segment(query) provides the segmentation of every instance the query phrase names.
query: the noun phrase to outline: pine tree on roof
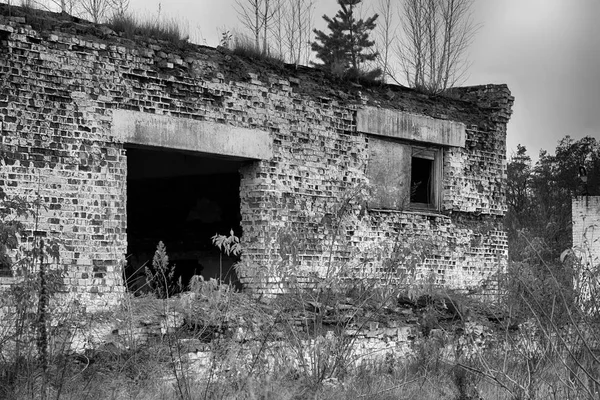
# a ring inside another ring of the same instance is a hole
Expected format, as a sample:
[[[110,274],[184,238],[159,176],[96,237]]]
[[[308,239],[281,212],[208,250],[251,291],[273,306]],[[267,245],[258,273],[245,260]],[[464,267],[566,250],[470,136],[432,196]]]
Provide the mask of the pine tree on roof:
[[[363,0],[337,0],[341,8],[332,19],[324,14],[323,18],[327,23],[331,33],[327,34],[315,28],[316,41],[312,43],[312,49],[323,63],[317,65],[339,77],[369,77],[373,79],[381,75],[381,71],[377,69],[368,71],[363,70],[365,62],[375,60],[378,54],[370,49],[375,43],[369,39],[369,34],[376,26],[375,22],[378,17],[377,13],[366,20],[355,18],[356,7]]]

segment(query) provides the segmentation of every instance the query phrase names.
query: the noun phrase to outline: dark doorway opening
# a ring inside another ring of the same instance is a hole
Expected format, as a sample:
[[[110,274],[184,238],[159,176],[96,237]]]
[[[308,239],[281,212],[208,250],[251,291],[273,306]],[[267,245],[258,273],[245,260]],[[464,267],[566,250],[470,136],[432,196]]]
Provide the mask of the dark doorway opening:
[[[237,237],[242,236],[239,191],[240,184],[239,169],[242,164],[241,160],[154,148],[153,147],[127,147],[127,237],[128,241],[126,279],[129,290],[133,292],[147,292],[144,264],[150,266],[159,240],[165,244],[170,265],[175,265],[175,281],[181,279],[182,290],[186,290],[192,275],[202,275],[205,279],[217,278],[240,285],[232,265],[237,261],[236,257],[221,256],[219,251],[212,243],[211,237],[217,233],[227,235],[232,230]]]

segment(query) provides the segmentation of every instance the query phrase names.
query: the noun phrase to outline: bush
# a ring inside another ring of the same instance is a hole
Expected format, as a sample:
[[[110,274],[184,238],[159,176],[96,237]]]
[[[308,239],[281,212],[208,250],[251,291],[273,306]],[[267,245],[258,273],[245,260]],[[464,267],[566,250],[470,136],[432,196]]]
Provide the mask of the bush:
[[[0,388],[0,395],[7,396],[15,390],[26,390],[48,392],[51,382],[49,369],[54,360],[53,345],[56,341],[56,332],[69,310],[62,307],[57,295],[65,292],[62,269],[51,268],[51,261],[58,261],[59,243],[55,240],[44,238],[44,234],[36,229],[28,230],[22,220],[28,219],[36,221],[43,206],[39,198],[32,202],[23,197],[7,195],[0,190],[0,252],[4,265],[4,270],[15,276],[14,282],[6,289],[0,298],[0,315],[3,319],[0,331]],[[36,375],[36,381],[26,381],[32,385],[21,388],[20,380]],[[59,350],[63,350],[59,342]]]

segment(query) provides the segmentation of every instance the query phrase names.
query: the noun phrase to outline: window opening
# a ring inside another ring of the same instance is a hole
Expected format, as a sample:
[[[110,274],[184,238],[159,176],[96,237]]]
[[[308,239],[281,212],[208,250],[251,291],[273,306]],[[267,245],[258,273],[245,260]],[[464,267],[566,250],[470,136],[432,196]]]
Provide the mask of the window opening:
[[[238,258],[222,256],[217,248],[212,244],[211,237],[217,233],[226,235],[232,228],[237,236],[241,236],[241,221],[240,180],[239,171],[242,161],[230,158],[151,147],[132,146],[127,148],[127,221],[128,261],[125,273],[129,290],[135,293],[141,293],[148,290],[144,265],[152,265],[153,255],[160,240],[166,245],[170,265],[175,265],[174,283],[180,279],[184,289],[193,275],[202,275],[205,279],[216,278],[237,284],[238,280],[233,265]]]
[[[437,159],[439,151],[433,149],[413,148],[411,163],[410,202],[412,206],[431,208],[436,208],[438,203],[437,198],[437,192],[439,184],[436,168],[436,162],[441,161]]]
[[[408,209],[423,210],[436,210],[440,208],[442,192],[442,172],[443,151],[440,147],[424,147],[391,140],[369,137],[369,158],[367,173],[371,186],[369,208],[374,209],[404,210]]]
[[[411,192],[410,199],[411,203],[415,203],[432,204],[432,186],[433,160],[425,159],[416,157],[412,157],[411,183],[410,187]]]

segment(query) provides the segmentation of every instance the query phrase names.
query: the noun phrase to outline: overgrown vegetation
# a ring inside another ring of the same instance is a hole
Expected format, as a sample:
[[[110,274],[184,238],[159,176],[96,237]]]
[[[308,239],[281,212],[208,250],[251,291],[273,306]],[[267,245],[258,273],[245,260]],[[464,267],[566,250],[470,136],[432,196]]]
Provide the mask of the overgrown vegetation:
[[[173,19],[156,18],[148,19],[141,19],[130,13],[115,13],[112,17],[107,20],[107,25],[116,32],[121,33],[124,37],[132,39],[137,36],[142,37],[149,37],[160,40],[166,41],[173,44],[180,45],[188,41],[188,37],[184,32],[181,27],[180,23]]]
[[[600,144],[595,138],[585,137],[576,141],[567,136],[558,143],[554,155],[545,151],[540,152],[539,159],[534,165],[525,147],[519,145],[516,153],[512,155],[508,163],[507,196],[508,213],[505,221],[509,236],[509,256],[512,261],[521,261],[529,263],[536,263],[539,256],[546,262],[554,263],[558,261],[562,252],[572,248],[571,233],[572,228],[571,213],[571,196],[588,195],[600,195]],[[530,243],[523,240],[525,237],[530,239]]]
[[[18,361],[4,358],[2,376],[3,398],[20,399],[36,397],[42,375],[47,379],[47,398],[214,399],[354,399],[358,398],[381,399],[411,398],[416,399],[573,399],[596,398],[598,363],[594,345],[599,338],[594,317],[580,312],[569,299],[558,294],[553,299],[554,307],[542,303],[548,299],[534,290],[536,285],[514,276],[518,284],[507,280],[503,287],[509,294],[493,305],[438,288],[424,286],[409,297],[406,292],[377,289],[369,286],[349,288],[344,292],[323,292],[316,289],[299,290],[266,302],[235,291],[215,280],[205,281],[200,277],[193,279],[186,293],[159,299],[152,296],[132,299],[112,319],[151,326],[154,318],[161,332],[145,343],[138,337],[124,337],[78,354],[68,352],[66,348],[52,349],[50,367],[44,376],[39,365],[24,360],[36,358],[36,351],[20,357]],[[387,324],[401,315],[417,321],[410,344],[412,350],[404,355],[375,358],[373,362],[353,350],[356,337],[342,333],[374,324]],[[561,306],[567,313],[553,312]]]
[[[69,15],[89,20],[97,24],[105,22],[107,18],[114,14],[118,14],[122,15],[126,13],[129,7],[130,0],[22,0],[11,2],[15,5],[19,5],[27,8],[31,10],[34,9],[59,12],[65,15]],[[6,2],[10,5],[11,1]]]
[[[301,64],[308,65],[311,57],[311,37],[314,21],[315,0],[235,0],[234,9],[240,22],[250,35],[251,39],[247,37],[246,41],[250,42],[255,53],[265,56],[275,56],[282,61],[297,65]]]
[[[167,42],[179,47],[188,42],[189,35],[181,21],[161,15],[160,6],[157,14],[144,17],[129,11],[129,5],[128,0],[73,0],[69,1],[50,2],[38,1],[25,1],[17,8],[9,7],[8,12],[17,16],[23,16],[29,24],[36,29],[43,30],[49,30],[61,20],[73,20],[77,21],[77,17],[89,19],[97,24],[104,24],[125,38],[133,39],[137,37],[150,38]],[[46,11],[57,9],[64,11],[60,15],[52,14]]]
[[[0,335],[0,397],[8,399],[42,398],[47,399],[171,399],[400,399],[596,399],[600,382],[600,336],[597,297],[598,273],[579,283],[580,260],[574,257],[551,258],[552,249],[520,232],[525,256],[498,276],[498,296],[480,300],[424,282],[408,289],[367,278],[347,279],[353,268],[343,261],[325,258],[326,273],[320,278],[302,276],[298,259],[303,247],[320,245],[301,241],[301,233],[281,231],[278,239],[281,264],[275,268],[286,280],[285,293],[273,298],[256,298],[218,280],[194,276],[185,291],[175,279],[165,246],[159,242],[152,263],[146,271],[150,295],[126,298],[121,307],[109,316],[84,312],[75,305],[61,301],[62,273],[52,263],[58,256],[58,243],[51,244],[35,229],[27,233],[23,219],[35,222],[43,203],[2,195],[0,210],[0,237],[3,259],[18,281],[0,298],[4,321]],[[322,247],[332,249],[343,241],[344,222],[360,205],[364,190],[358,188],[338,202],[321,224],[326,233]],[[395,246],[384,267],[390,274],[401,273],[404,280],[411,271],[397,271],[401,264],[417,264],[424,255],[406,254]],[[370,339],[387,330],[397,332],[398,352],[385,352],[378,348],[363,348]],[[226,235],[215,234],[211,240],[222,252],[239,254],[243,249],[233,231]],[[269,270],[259,284],[279,287],[280,282],[268,280]],[[88,332],[103,332],[95,338]]]
[[[242,33],[237,33],[231,34],[227,31],[222,33],[221,46],[229,49],[235,54],[242,57],[257,60],[261,60],[265,61],[271,65],[281,69],[284,65],[284,60],[280,55],[273,52],[263,52],[260,48],[256,46],[250,38]]]
[[[38,196],[33,202],[24,197],[15,196],[10,197],[1,189],[0,194],[0,246],[5,271],[16,278],[14,283],[7,288],[0,299],[0,314],[2,321],[0,332],[0,378],[10,385],[0,385],[0,397],[4,388],[22,384],[20,380],[23,376],[36,377],[35,381],[27,380],[23,389],[37,391],[43,396],[48,392],[51,381],[49,370],[54,361],[51,356],[53,347],[62,345],[52,339],[66,307],[54,297],[58,294],[64,292],[63,275],[61,270],[57,268],[59,253],[59,242],[46,238],[44,234],[37,229],[40,208],[44,206]],[[33,230],[27,231],[23,222],[24,218],[33,223]]]
[[[334,18],[323,16],[328,25],[329,33],[314,29],[315,0],[237,0],[234,9],[240,22],[250,36],[256,53],[267,55],[277,54],[288,63],[310,65],[314,62],[313,54],[322,62],[318,65],[334,77],[355,78],[366,75],[366,81],[375,79],[407,85],[425,93],[439,94],[465,81],[470,65],[468,51],[480,25],[475,21],[473,11],[475,3],[471,0],[408,0],[400,2],[388,0],[378,0],[364,6],[373,7],[374,15],[364,18],[365,10],[360,0],[338,0],[341,9]]]

